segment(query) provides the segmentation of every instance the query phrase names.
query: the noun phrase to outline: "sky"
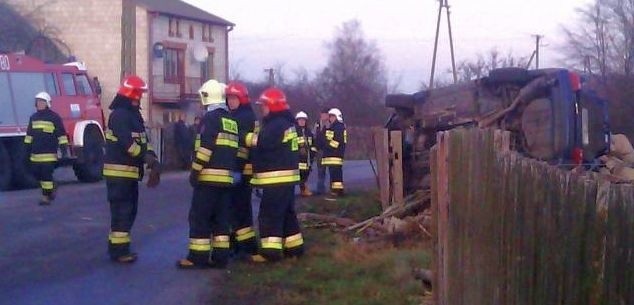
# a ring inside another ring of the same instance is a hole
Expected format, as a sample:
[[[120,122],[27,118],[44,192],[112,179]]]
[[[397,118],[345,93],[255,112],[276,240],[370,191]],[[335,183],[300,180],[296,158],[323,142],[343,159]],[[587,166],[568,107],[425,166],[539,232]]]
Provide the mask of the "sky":
[[[423,82],[429,82],[438,9],[438,0],[323,0],[319,1],[297,0],[184,0],[236,24],[229,36],[230,75],[237,73],[247,80],[261,80],[265,78],[264,68],[282,66],[285,75],[290,76],[302,67],[313,73],[327,65],[328,51],[325,46],[333,37],[338,26],[351,19],[360,20],[366,39],[375,41],[380,50],[389,74],[390,86],[398,85],[399,92],[416,92]],[[540,67],[560,66],[560,52],[563,42],[562,26],[573,27],[577,21],[575,8],[582,7],[592,0],[449,0],[456,61],[474,59],[478,53],[484,54],[494,48],[504,53],[511,52],[517,57],[529,57],[535,48],[534,34],[544,35],[540,49]],[[441,22],[436,78],[451,79],[449,72],[451,65],[445,11]]]

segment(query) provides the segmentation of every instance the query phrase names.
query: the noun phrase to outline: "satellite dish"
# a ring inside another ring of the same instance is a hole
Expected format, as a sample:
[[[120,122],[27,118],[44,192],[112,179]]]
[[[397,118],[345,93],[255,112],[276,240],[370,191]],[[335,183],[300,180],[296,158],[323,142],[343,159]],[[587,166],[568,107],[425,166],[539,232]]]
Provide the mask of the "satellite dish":
[[[192,55],[194,59],[198,62],[205,62],[207,59],[209,54],[206,46],[201,44],[198,44],[194,46]]]

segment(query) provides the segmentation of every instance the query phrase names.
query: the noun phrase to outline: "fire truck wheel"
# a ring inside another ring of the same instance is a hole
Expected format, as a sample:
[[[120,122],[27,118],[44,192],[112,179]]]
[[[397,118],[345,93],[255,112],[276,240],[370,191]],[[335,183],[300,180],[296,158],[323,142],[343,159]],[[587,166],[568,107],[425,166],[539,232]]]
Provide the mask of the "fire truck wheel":
[[[2,142],[0,142],[0,191],[5,191],[9,189],[11,185],[12,173],[11,162],[9,154],[7,150]]]
[[[21,139],[19,140],[13,141],[10,151],[13,159],[12,161],[13,181],[14,187],[21,189],[35,188],[39,186],[37,179],[33,176],[24,161],[26,158],[26,152],[25,147]]]
[[[75,174],[79,181],[84,182],[96,182],[102,180],[102,174],[104,158],[104,141],[101,133],[97,127],[89,126],[84,135],[84,146],[79,153],[78,159],[73,166]]]

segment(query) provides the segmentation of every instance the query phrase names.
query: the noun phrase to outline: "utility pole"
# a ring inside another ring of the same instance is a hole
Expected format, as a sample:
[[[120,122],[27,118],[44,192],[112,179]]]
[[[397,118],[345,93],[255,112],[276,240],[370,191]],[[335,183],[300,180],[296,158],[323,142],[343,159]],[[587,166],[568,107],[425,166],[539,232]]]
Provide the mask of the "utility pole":
[[[264,69],[264,72],[268,73],[268,80],[269,86],[274,86],[275,84],[275,70],[272,68],[268,68]]]
[[[439,0],[439,5],[437,21],[436,32],[435,38],[431,72],[429,85],[432,89],[434,86],[434,82],[435,70],[437,55],[439,35],[442,12],[443,8],[446,9],[448,28],[450,48],[452,65],[452,68],[454,83],[457,83],[457,73],[455,65],[455,61],[453,41],[452,31],[450,19],[450,7],[447,0]]]
[[[535,38],[535,44],[536,42],[535,49],[535,65],[536,69],[539,69],[539,57],[540,41],[542,37],[543,39],[543,35],[536,34],[532,36],[536,37]]]

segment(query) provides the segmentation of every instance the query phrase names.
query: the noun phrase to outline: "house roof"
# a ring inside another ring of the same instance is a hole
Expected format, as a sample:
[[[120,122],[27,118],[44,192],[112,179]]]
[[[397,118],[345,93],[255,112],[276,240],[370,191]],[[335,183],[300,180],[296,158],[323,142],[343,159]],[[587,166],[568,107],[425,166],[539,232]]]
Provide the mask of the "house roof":
[[[187,18],[227,26],[235,26],[233,23],[199,8],[180,0],[135,0],[137,4],[145,8],[149,11],[155,12]]]

